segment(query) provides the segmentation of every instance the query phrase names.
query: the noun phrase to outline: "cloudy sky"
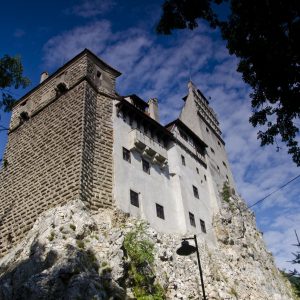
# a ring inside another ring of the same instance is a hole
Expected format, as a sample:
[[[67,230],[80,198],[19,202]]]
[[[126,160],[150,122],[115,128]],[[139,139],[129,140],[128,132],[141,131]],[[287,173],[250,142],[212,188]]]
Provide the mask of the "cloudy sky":
[[[239,192],[249,205],[254,203],[278,188],[291,179],[300,174],[300,169],[293,164],[284,146],[278,140],[279,150],[275,147],[261,148],[256,138],[256,129],[252,128],[247,119],[251,114],[249,96],[250,88],[243,83],[240,74],[236,72],[236,58],[229,55],[218,31],[212,31],[202,22],[196,31],[179,31],[170,36],[158,36],[155,32],[155,26],[161,13],[160,8],[162,1],[113,0],[41,1],[6,1],[1,5],[0,18],[0,57],[4,54],[21,55],[26,74],[31,80],[31,88],[38,84],[41,71],[46,70],[52,72],[83,49],[88,48],[124,74],[118,79],[117,86],[118,92],[122,95],[136,93],[146,100],[153,96],[159,98],[161,119],[166,123],[176,118],[183,103],[181,99],[187,92],[187,83],[190,78],[206,96],[219,117],[231,166]],[[295,243],[294,229],[300,234],[300,178],[267,199],[260,205],[252,207],[256,214],[258,227],[264,233],[264,237],[269,249],[275,256],[277,265],[282,268],[292,269],[288,262],[292,257],[291,252],[296,250],[291,244]],[[0,154],[5,146],[6,135],[2,132],[0,138]],[[9,115],[2,115],[0,125],[8,126]],[[22,96],[25,91],[13,91],[16,97]]]

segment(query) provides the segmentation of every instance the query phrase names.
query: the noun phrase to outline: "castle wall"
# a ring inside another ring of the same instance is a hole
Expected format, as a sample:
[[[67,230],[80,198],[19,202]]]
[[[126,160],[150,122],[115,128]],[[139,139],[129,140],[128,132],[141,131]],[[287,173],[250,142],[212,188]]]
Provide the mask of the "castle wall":
[[[5,155],[8,165],[0,172],[0,233],[0,255],[5,253],[11,246],[23,238],[41,212],[59,204],[65,203],[69,200],[79,197],[80,183],[80,172],[82,141],[83,113],[85,82],[82,82],[42,110],[22,125],[10,133]]]
[[[112,205],[112,184],[113,163],[112,158],[113,140],[112,117],[112,102],[115,97],[115,77],[120,74],[111,68],[87,50],[85,50],[22,98],[13,110],[10,126],[10,131],[4,159],[8,164],[0,170],[0,256],[23,238],[40,214],[51,207],[62,204],[79,197],[93,210]],[[29,119],[20,118],[25,111]],[[63,90],[57,89],[60,83],[64,84]]]

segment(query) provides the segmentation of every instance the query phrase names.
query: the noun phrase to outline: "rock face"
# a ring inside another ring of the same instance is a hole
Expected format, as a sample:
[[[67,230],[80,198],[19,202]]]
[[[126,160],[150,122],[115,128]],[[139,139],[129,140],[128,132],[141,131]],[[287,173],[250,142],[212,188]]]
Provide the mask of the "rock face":
[[[81,201],[75,200],[63,206],[54,208],[42,214],[23,241],[0,260],[0,300],[21,299],[134,299],[127,270],[128,260],[123,246],[124,236],[142,222],[129,217],[119,211],[103,210],[92,216]],[[204,277],[205,288],[208,299],[253,299],[287,300],[292,298],[289,288],[276,268],[271,255],[266,250],[260,233],[256,230],[254,217],[246,208],[242,200],[231,198],[214,220],[213,226],[217,238],[216,247],[208,246],[199,236],[198,241]],[[155,280],[164,288],[167,299],[199,299],[201,294],[196,256],[182,257],[175,254],[181,240],[180,236],[158,233],[146,225],[145,234],[155,245],[155,259],[154,263],[156,276]]]

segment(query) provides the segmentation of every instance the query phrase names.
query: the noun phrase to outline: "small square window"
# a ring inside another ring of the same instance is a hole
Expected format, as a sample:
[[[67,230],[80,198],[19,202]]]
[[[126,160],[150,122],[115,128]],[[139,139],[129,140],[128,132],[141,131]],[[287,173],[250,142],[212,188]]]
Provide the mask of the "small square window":
[[[148,174],[150,174],[150,163],[144,159],[142,159],[142,167],[144,172]]]
[[[160,219],[165,219],[164,212],[164,210],[163,206],[160,205],[156,203],[156,207],[157,217],[162,218]]]
[[[189,213],[190,225],[194,227],[196,227],[195,219],[194,214],[193,215],[190,211]]]
[[[186,166],[184,165],[186,165],[185,160],[185,158],[182,154],[181,157],[182,165]]]
[[[197,174],[199,174],[199,170],[196,166],[196,170]]]
[[[193,190],[194,196],[198,199],[199,199],[199,195],[197,187],[193,186]]]
[[[123,158],[124,160],[129,162],[130,164],[131,160],[131,154],[129,150],[123,147]]]
[[[206,226],[204,221],[200,219],[200,223],[201,231],[204,233],[206,233]]]
[[[139,197],[138,193],[134,192],[135,191],[130,190],[130,201],[131,205],[138,207],[139,207]]]

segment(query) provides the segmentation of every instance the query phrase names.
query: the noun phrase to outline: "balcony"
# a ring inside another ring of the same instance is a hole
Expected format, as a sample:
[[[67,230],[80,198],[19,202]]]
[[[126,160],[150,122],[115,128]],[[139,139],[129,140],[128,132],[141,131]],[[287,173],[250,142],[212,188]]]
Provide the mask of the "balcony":
[[[149,137],[139,130],[137,129],[133,129],[130,133],[130,150],[135,150],[141,153],[141,155],[146,157],[147,158],[152,161],[152,163],[158,164],[159,166],[163,166],[167,164],[167,150],[160,144],[155,140]]]

